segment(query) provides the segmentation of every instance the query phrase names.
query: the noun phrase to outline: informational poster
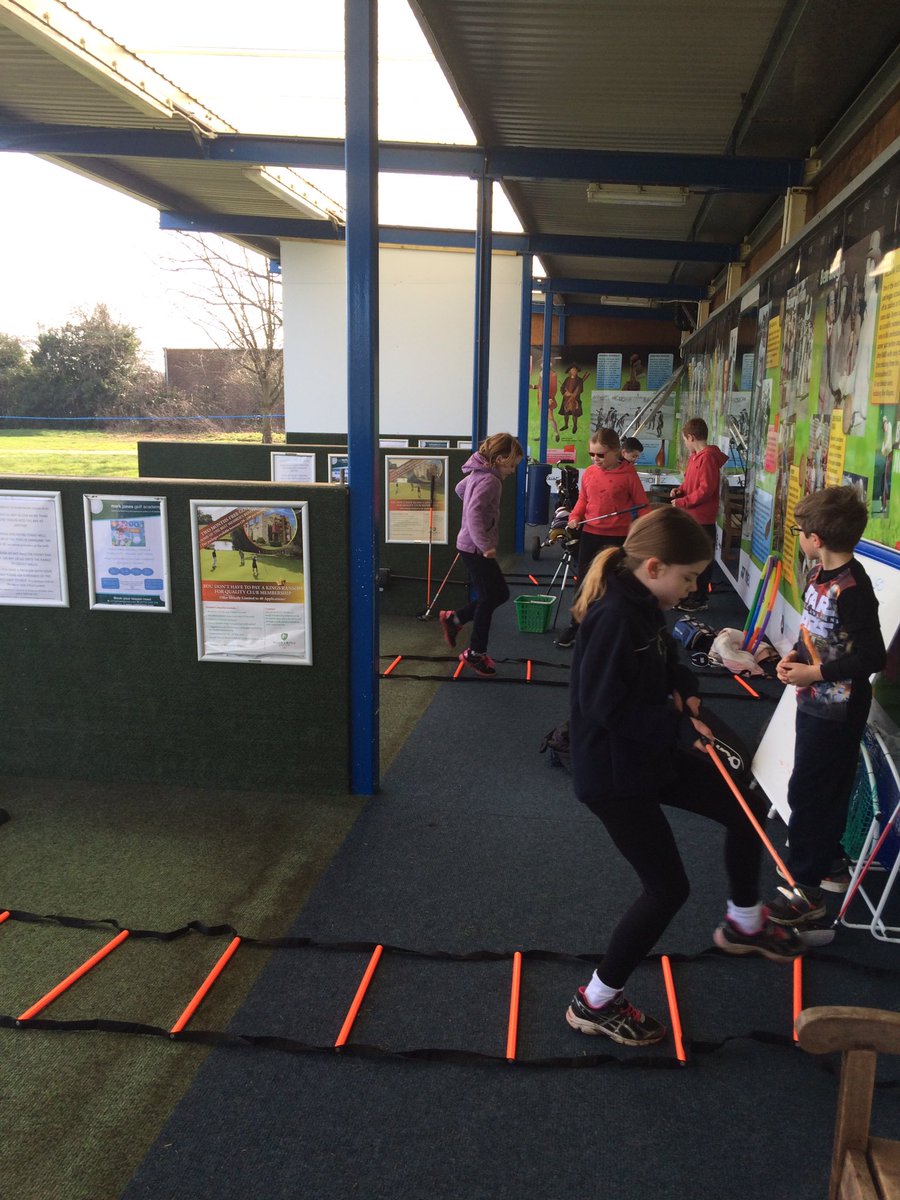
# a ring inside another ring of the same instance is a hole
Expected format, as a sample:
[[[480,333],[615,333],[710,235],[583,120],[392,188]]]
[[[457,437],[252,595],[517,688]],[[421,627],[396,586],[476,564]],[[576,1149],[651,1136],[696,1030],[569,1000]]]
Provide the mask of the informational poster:
[[[271,452],[271,479],[275,482],[294,482],[311,483],[316,481],[316,462],[314,453],[302,452]]]
[[[840,485],[844,469],[845,449],[845,441],[842,418],[843,414],[840,409],[835,409],[832,413],[826,464],[825,486],[835,486]]]
[[[381,438],[379,441],[379,448],[409,448],[409,438]]]
[[[883,276],[881,300],[877,326],[871,396],[872,402],[879,405],[896,405],[900,400],[900,264]]]
[[[198,656],[201,661],[246,662],[300,665],[312,664],[307,503],[298,501],[191,500],[195,589],[197,617]]]
[[[670,353],[650,353],[647,357],[647,378],[646,385],[648,390],[655,392],[665,385],[672,375],[674,370],[674,356]]]
[[[61,496],[59,492],[0,490],[0,604],[36,607],[69,607],[62,517]]]
[[[384,468],[386,499],[385,507],[386,519],[385,541],[389,543],[417,543],[446,544],[448,539],[447,530],[447,491],[448,457],[414,457],[386,455]]]
[[[419,439],[418,446],[421,449],[444,449],[449,448],[449,439]]]
[[[166,502],[165,497],[118,496],[85,494],[84,509],[90,609],[110,611],[141,611],[167,613],[171,611]]]
[[[750,551],[753,558],[760,562],[764,561],[770,553],[772,542],[772,523],[774,499],[769,493],[757,488],[754,496],[752,508],[753,512]]]
[[[349,480],[349,456],[345,454],[328,453],[328,462],[329,482],[334,483],[348,484]]]
[[[769,319],[766,354],[766,369],[771,370],[779,367],[781,356],[781,320],[779,315]]]
[[[622,369],[623,357],[621,353],[602,352],[597,354],[596,380],[595,387],[599,390],[620,389],[622,382]]]
[[[796,583],[795,570],[795,565],[798,537],[793,531],[793,526],[795,522],[795,509],[802,497],[800,467],[792,465],[789,470],[789,482],[788,486],[786,523],[782,556],[784,577],[788,585],[793,587]]]

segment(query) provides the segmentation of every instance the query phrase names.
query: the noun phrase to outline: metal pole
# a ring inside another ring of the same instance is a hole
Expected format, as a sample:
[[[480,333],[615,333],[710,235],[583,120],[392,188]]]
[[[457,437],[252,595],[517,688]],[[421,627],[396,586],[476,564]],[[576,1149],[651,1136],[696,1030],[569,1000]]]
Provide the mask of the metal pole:
[[[520,322],[520,374],[517,436],[522,447],[526,449],[528,442],[528,424],[531,360],[532,294],[533,286],[533,256],[526,254],[521,257],[522,271]],[[515,547],[516,553],[523,553],[525,546],[525,496],[527,472],[525,459],[516,472]]]
[[[549,387],[551,366],[552,317],[553,313],[552,296],[548,294],[545,298],[543,331],[541,386],[540,434],[537,461],[545,464],[547,457],[547,446],[549,411]]]
[[[492,180],[481,177],[478,181],[478,207],[475,243],[475,325],[473,367],[473,403],[472,432],[473,450],[487,437],[487,423],[489,359],[492,234]]]
[[[345,55],[347,224],[346,229],[348,367],[348,454],[353,466],[349,486],[350,576],[350,781],[353,794],[372,795],[378,790],[379,778],[378,662],[378,593],[376,584],[380,530],[378,362],[377,61],[377,0],[345,0]]]

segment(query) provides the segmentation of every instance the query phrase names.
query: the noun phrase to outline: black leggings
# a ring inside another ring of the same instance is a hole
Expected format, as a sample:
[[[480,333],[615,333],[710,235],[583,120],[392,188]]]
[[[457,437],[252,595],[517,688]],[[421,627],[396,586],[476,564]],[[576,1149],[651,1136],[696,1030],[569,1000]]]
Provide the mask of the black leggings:
[[[725,864],[730,886],[730,900],[744,908],[758,902],[758,881],[762,844],[747,817],[713,764],[681,750],[675,752],[676,781],[663,792],[653,796],[589,797],[582,801],[604,824],[614,844],[636,871],[644,890],[619,921],[612,934],[598,974],[607,987],[622,988],[633,970],[649,953],[689,895],[689,884],[672,831],[660,805],[683,809],[711,819],[725,827]],[[758,794],[741,789],[760,825],[765,819],[766,806]]]
[[[482,555],[460,551],[469,579],[471,599],[467,605],[456,611],[456,618],[460,625],[473,621],[469,647],[474,653],[481,654],[486,652],[493,611],[509,599],[509,590],[501,570],[495,558],[486,558]]]

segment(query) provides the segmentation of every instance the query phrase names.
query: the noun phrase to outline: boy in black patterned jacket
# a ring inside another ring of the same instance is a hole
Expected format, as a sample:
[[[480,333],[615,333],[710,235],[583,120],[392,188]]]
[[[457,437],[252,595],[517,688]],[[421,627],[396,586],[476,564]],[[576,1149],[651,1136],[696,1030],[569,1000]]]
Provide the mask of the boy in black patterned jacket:
[[[873,696],[869,677],[884,667],[886,654],[878,619],[878,605],[870,579],[852,553],[868,522],[867,507],[852,487],[830,487],[806,497],[796,506],[794,530],[806,559],[818,560],[807,577],[798,641],[777,667],[778,679],[797,688],[796,737],[794,767],[788,788],[790,810],[787,864],[799,887],[799,894],[783,887],[768,907],[773,922],[801,927],[825,916],[823,890],[845,891],[849,880],[840,845],[857,768],[860,745]]]

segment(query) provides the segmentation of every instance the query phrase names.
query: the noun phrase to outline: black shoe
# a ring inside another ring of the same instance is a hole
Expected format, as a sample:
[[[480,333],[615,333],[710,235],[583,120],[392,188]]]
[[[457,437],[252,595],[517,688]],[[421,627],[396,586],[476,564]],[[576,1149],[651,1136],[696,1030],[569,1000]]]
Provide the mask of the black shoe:
[[[571,625],[554,641],[557,647],[565,649],[570,648],[574,645],[576,638],[578,625]]]
[[[456,618],[455,612],[451,610],[444,610],[439,612],[439,621],[445,641],[450,648],[455,648],[456,641],[460,628]]]
[[[493,677],[497,675],[496,664],[486,653],[482,654],[478,654],[467,648],[459,657],[460,662],[471,667],[480,677]]]
[[[743,932],[727,917],[716,929],[713,936],[714,943],[720,949],[733,955],[758,954],[773,961],[790,961],[802,954],[805,948],[795,929],[773,923],[765,909],[763,909],[764,924],[758,932],[751,935]]]
[[[622,996],[597,1009],[590,1007],[585,998],[585,988],[578,989],[566,1013],[566,1021],[572,1028],[589,1035],[604,1035],[621,1044],[634,1046],[652,1044],[662,1040],[666,1033],[666,1028],[654,1019],[641,1012]]]
[[[841,858],[833,861],[826,876],[821,879],[820,886],[822,890],[841,894],[846,892],[849,888],[851,876],[848,859]],[[776,870],[779,876],[786,878],[781,870],[776,865]]]
[[[709,605],[705,599],[699,599],[695,600],[689,597],[674,606],[677,611],[691,614],[707,610]]]
[[[778,894],[767,906],[770,920],[779,925],[786,926],[802,927],[820,920],[825,916],[826,910],[821,889],[817,888],[799,886],[795,889],[778,887]]]

